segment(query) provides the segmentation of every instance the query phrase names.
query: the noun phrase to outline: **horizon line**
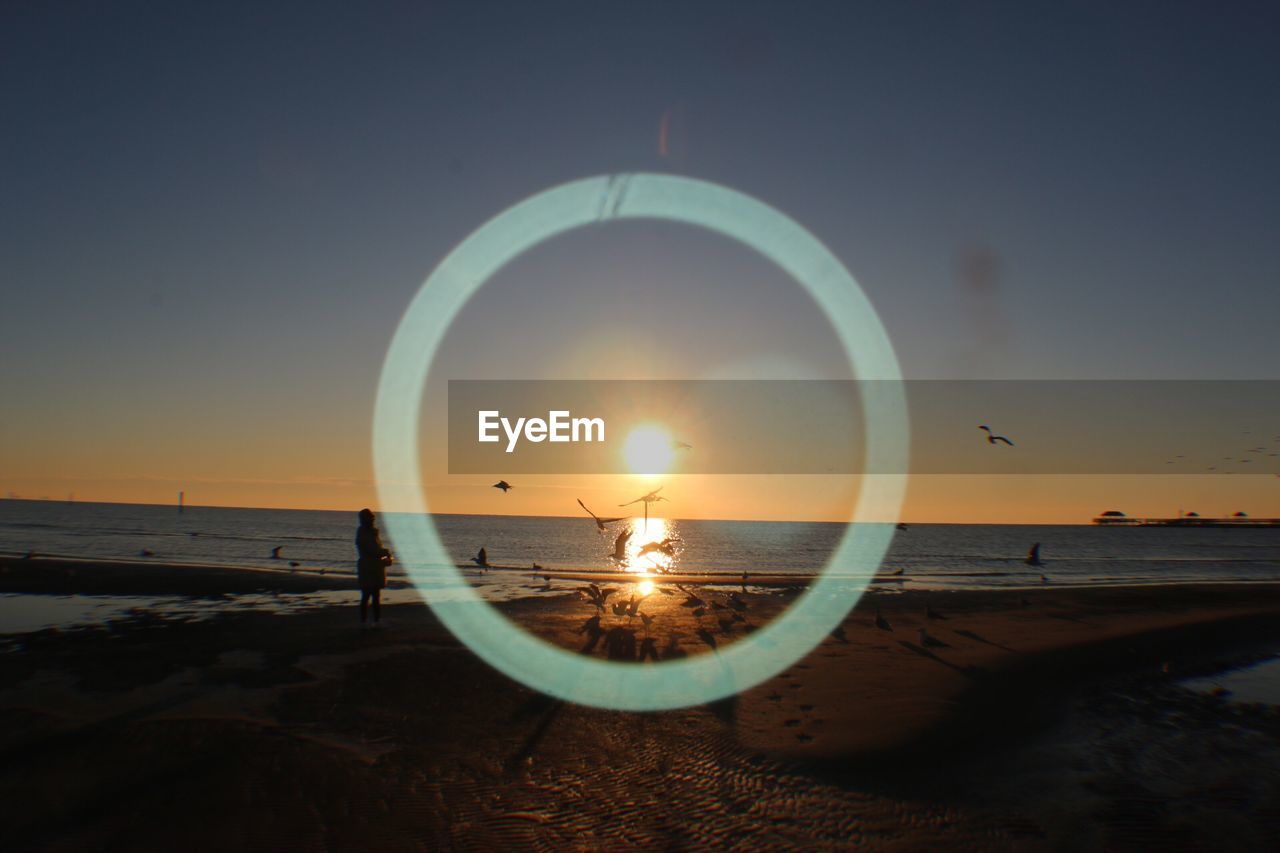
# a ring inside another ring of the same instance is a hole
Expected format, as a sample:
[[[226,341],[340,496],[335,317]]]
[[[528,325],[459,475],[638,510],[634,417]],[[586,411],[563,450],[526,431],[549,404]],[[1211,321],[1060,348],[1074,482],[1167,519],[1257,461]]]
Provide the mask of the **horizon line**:
[[[1078,522],[1044,521],[973,522],[969,521],[924,521],[900,519],[894,522],[878,522],[874,521],[854,522],[850,520],[819,519],[741,518],[660,516],[649,517],[685,521],[712,521],[809,524],[898,523],[909,525],[1004,526],[1092,526],[1092,520]],[[119,506],[157,507],[177,510],[179,504],[118,500],[88,500],[42,497],[0,496],[0,502],[21,502],[67,504],[97,504]],[[223,504],[201,504],[183,503],[183,509],[223,509],[264,511],[357,513],[359,509],[333,508],[231,505]],[[578,518],[580,515],[507,513],[427,512],[433,516],[536,518]],[[395,513],[399,511],[374,508],[378,514]]]

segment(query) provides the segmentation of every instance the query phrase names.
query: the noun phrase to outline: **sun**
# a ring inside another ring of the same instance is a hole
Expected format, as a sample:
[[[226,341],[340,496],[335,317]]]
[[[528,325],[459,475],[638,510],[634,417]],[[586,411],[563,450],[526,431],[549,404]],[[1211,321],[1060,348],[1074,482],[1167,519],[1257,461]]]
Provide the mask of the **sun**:
[[[623,455],[629,469],[636,474],[653,475],[665,473],[669,469],[674,457],[674,446],[670,434],[660,426],[649,424],[636,427],[628,434],[623,447]]]

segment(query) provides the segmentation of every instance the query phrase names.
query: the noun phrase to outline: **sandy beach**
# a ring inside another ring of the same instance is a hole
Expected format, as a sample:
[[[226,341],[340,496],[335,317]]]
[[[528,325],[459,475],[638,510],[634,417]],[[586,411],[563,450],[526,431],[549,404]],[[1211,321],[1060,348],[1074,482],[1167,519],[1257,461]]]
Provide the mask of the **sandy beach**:
[[[361,631],[353,603],[289,616],[235,611],[194,623],[147,617],[144,611],[95,629],[31,633],[0,659],[4,804],[10,849],[490,849],[515,845],[600,849],[703,846],[920,849],[940,845],[992,849],[1135,848],[1160,843],[1209,848],[1272,847],[1280,837],[1279,719],[1270,711],[1188,692],[1176,680],[1257,657],[1280,640],[1280,587],[1258,584],[938,593],[868,593],[842,629],[777,678],[716,705],[652,714],[611,712],[552,701],[492,671],[445,631],[411,589],[391,590],[381,627]],[[350,586],[349,577],[225,570],[10,561],[0,568],[0,592],[86,593],[128,576],[130,594],[296,593]],[[509,617],[552,642],[581,649],[583,621],[598,611],[569,582],[543,596],[499,605]],[[642,604],[660,641],[691,619],[684,595],[654,593]],[[739,591],[751,624],[761,624],[792,600],[784,591]],[[691,635],[679,645],[688,654],[716,653]],[[720,642],[741,641],[746,629],[732,621]],[[627,617],[605,613],[601,624],[627,626]],[[875,626],[876,608],[893,630]],[[728,593],[700,590],[708,601]]]

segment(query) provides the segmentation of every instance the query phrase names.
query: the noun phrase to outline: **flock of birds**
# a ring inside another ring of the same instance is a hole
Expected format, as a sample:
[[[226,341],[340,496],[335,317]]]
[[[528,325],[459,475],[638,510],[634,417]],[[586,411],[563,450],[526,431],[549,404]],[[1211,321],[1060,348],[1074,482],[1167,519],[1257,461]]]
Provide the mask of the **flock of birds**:
[[[1218,458],[1193,457],[1186,454],[1176,454],[1164,462],[1165,466],[1177,466],[1186,469],[1189,474],[1192,470],[1220,474],[1238,474],[1261,473],[1261,469],[1268,459],[1280,459],[1280,433],[1271,437],[1271,445],[1257,444]],[[1006,436],[997,434],[987,425],[977,427],[986,433],[986,442],[991,445],[1003,444],[1010,447],[1014,447],[1014,442]],[[1254,431],[1248,430],[1241,432],[1240,436],[1253,441]],[[1248,469],[1238,468],[1242,465],[1254,466]],[[1280,472],[1272,472],[1275,477],[1280,478]]]
[[[586,638],[580,652],[590,654],[601,644],[608,658],[616,660],[655,660],[685,657],[687,653],[680,647],[680,640],[694,635],[713,650],[718,648],[717,636],[733,636],[735,628],[740,625],[747,634],[756,629],[747,616],[750,605],[743,595],[734,590],[726,595],[703,590],[695,591],[679,583],[670,586],[656,585],[652,592],[638,596],[633,592],[624,602],[620,594],[610,603],[618,589],[590,583],[578,590],[579,597],[595,611],[578,628],[577,634]],[[678,630],[668,631],[661,653],[652,632],[656,617],[641,610],[643,603],[653,594],[684,597],[677,607],[692,619],[691,634]],[[611,613],[619,621],[611,627],[605,628],[601,620]],[[639,620],[644,634],[639,637],[633,622]]]
[[[1219,458],[1207,459],[1194,459],[1185,454],[1178,454],[1166,460],[1164,464],[1189,469],[1203,467],[1204,473],[1233,474],[1243,474],[1259,472],[1268,459],[1280,459],[1280,435],[1274,435],[1271,440],[1271,446],[1264,444],[1258,444]],[[1253,440],[1253,431],[1243,431],[1240,436]],[[1242,465],[1253,466],[1248,469],[1237,468]],[[1274,476],[1280,477],[1280,473],[1273,472]]]
[[[732,637],[739,626],[745,634],[757,629],[747,616],[750,606],[746,597],[749,572],[742,572],[742,590],[725,593],[704,589],[696,591],[678,582],[667,585],[649,583],[649,591],[639,596],[633,591],[624,602],[617,587],[602,587],[592,581],[576,590],[578,598],[594,610],[576,631],[586,638],[580,651],[588,655],[601,646],[610,659],[645,661],[683,657],[687,654],[680,646],[680,640],[695,636],[713,650],[718,649],[719,637]],[[656,617],[641,610],[645,601],[653,594],[684,597],[677,607],[691,618],[690,633],[678,630],[668,632],[661,652],[651,631]],[[676,536],[643,544],[636,554],[641,557],[657,554],[674,558],[680,540]],[[609,558],[617,563],[626,563],[633,530],[629,525],[616,536]],[[610,524],[629,520],[629,516],[600,517],[578,497],[577,505],[590,517],[599,535],[610,532]],[[644,504],[646,524],[650,504],[669,500],[660,487],[618,507]],[[994,432],[988,425],[980,425],[989,444],[1014,447],[1013,440]],[[920,644],[924,649],[948,646],[921,626],[918,630]],[[1043,567],[1040,542],[1031,547],[1024,562],[1030,567]],[[483,572],[491,568],[486,548],[482,547],[470,561]],[[892,632],[893,627],[877,607],[873,621],[877,629]],[[551,591],[552,574],[541,574],[542,566],[532,563],[534,578],[541,576],[545,584],[541,589]],[[926,603],[926,619],[931,621],[947,619]],[[515,487],[504,479],[491,485],[505,494]],[[840,642],[849,642],[842,624],[831,633]],[[608,628],[601,621],[611,614],[619,621]],[[638,635],[633,623],[639,619],[643,634]],[[900,578],[905,572],[900,568],[891,574]],[[653,571],[661,575],[665,569],[654,565]],[[1048,576],[1041,574],[1041,582],[1049,583]],[[897,524],[899,530],[907,529],[906,524]]]
[[[660,541],[651,542],[641,546],[638,556],[642,557],[657,553],[673,558],[679,538],[667,537]],[[629,527],[625,527],[615,539],[609,559],[621,564],[627,561],[630,541],[634,531]],[[579,497],[576,502],[591,518],[599,534],[603,535],[609,532],[609,525],[622,521],[630,520],[630,516],[608,517],[597,516]],[[644,502],[646,525],[648,517],[648,506],[652,503],[669,500],[658,493],[664,488],[660,487],[634,500],[619,504],[620,508]],[[491,568],[486,549],[482,546],[476,556],[471,558],[471,562],[484,571]],[[492,485],[505,493],[514,487],[504,479]],[[542,568],[534,562],[533,567],[535,572]],[[550,584],[549,575],[543,578]],[[655,571],[662,570],[655,566]]]
[[[1269,458],[1280,458],[1280,433],[1272,438],[1273,447],[1257,445],[1242,450],[1238,453],[1225,456],[1204,468],[1206,473],[1250,473],[1246,471],[1224,469],[1236,465],[1251,465]],[[658,542],[648,543],[641,547],[639,556],[661,553],[669,557],[674,556],[677,539],[668,538]],[[597,515],[578,498],[577,503],[592,519],[601,535],[608,531],[608,525],[627,520],[629,516],[603,518]],[[615,540],[611,558],[616,562],[624,562],[632,533],[628,527]],[[1015,447],[1015,442],[1007,436],[997,433],[987,424],[978,425],[989,445]],[[643,502],[646,524],[651,503],[669,500],[660,494],[662,487],[655,490],[618,506],[623,507]],[[1035,543],[1024,562],[1033,567],[1044,566],[1040,556],[1040,543]],[[1186,454],[1179,454],[1167,460],[1164,464],[1189,466],[1193,463]],[[481,548],[472,561],[479,567],[487,570],[489,566],[485,549]],[[515,487],[503,478],[491,486],[505,493]],[[679,451],[693,449],[691,444],[676,440],[672,446]],[[270,559],[280,560],[283,545],[271,549]],[[141,557],[155,557],[155,552],[145,548],[138,551]],[[294,559],[288,563],[292,571],[302,564]],[[898,530],[907,530],[907,524],[898,523]],[[1253,431],[1243,431],[1241,436],[1251,436]],[[1042,574],[1041,582],[1049,583],[1049,578]],[[36,555],[33,550],[26,557],[31,558]],[[902,570],[897,570],[894,575],[903,575]],[[198,536],[199,532],[191,532],[191,536]]]
[[[715,593],[705,590],[695,591],[681,583],[667,585],[650,583],[649,591],[638,595],[633,591],[624,602],[617,587],[602,587],[592,581],[576,590],[578,597],[593,609],[593,614],[582,623],[577,633],[586,637],[581,653],[589,654],[601,647],[610,659],[643,661],[683,657],[687,654],[680,646],[680,640],[694,635],[714,650],[718,647],[717,634],[731,637],[738,624],[748,633],[756,628],[747,617],[749,605],[744,597],[749,573],[742,572],[742,592]],[[656,616],[641,610],[644,602],[653,594],[685,597],[678,607],[694,620],[689,633],[674,630],[668,633],[661,652],[652,631]],[[661,555],[670,558],[675,556],[681,540],[673,535],[641,545],[635,556]],[[614,539],[609,559],[621,565],[630,559],[629,548],[634,529],[627,525]],[[630,520],[630,516],[601,517],[578,497],[577,504],[589,516],[600,536],[611,532],[610,525]],[[669,500],[659,488],[617,506],[644,505],[646,523],[650,504]],[[483,572],[492,568],[486,548],[482,547],[470,561]],[[541,574],[542,566],[533,562],[531,571],[545,582],[544,591],[551,590],[552,574]],[[492,486],[506,493],[514,487],[507,481],[501,480]],[[607,628],[601,621],[611,615],[619,621]],[[667,571],[656,563],[651,570],[657,575]],[[637,619],[644,634],[638,635],[635,625]]]

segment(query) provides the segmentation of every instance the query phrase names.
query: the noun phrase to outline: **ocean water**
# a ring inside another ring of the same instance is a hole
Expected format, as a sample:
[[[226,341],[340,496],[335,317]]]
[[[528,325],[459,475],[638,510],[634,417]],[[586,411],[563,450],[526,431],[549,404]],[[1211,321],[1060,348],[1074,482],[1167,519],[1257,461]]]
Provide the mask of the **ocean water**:
[[[1006,525],[917,525],[896,533],[882,572],[901,570],[903,588],[949,588],[1038,587],[1046,583],[1080,585],[1280,580],[1280,529],[1205,529]],[[355,512],[188,507],[180,515],[174,506],[29,501],[0,499],[0,553],[157,560],[167,563],[207,563],[287,569],[295,561],[299,570],[354,571]],[[654,518],[617,523],[601,536],[587,516],[565,518],[439,515],[434,521],[455,562],[467,564],[482,546],[494,565],[569,570],[669,569],[697,573],[797,574],[799,580],[825,567],[847,525],[826,523],[682,520]],[[494,598],[533,594],[530,573],[491,571],[474,578]],[[629,522],[634,532],[622,563],[612,561],[615,533]],[[644,544],[672,538],[672,554],[640,553]],[[1045,566],[1033,569],[1024,562],[1029,547],[1039,541]],[[279,559],[270,558],[275,546],[282,546]],[[155,556],[139,558],[144,549]]]

